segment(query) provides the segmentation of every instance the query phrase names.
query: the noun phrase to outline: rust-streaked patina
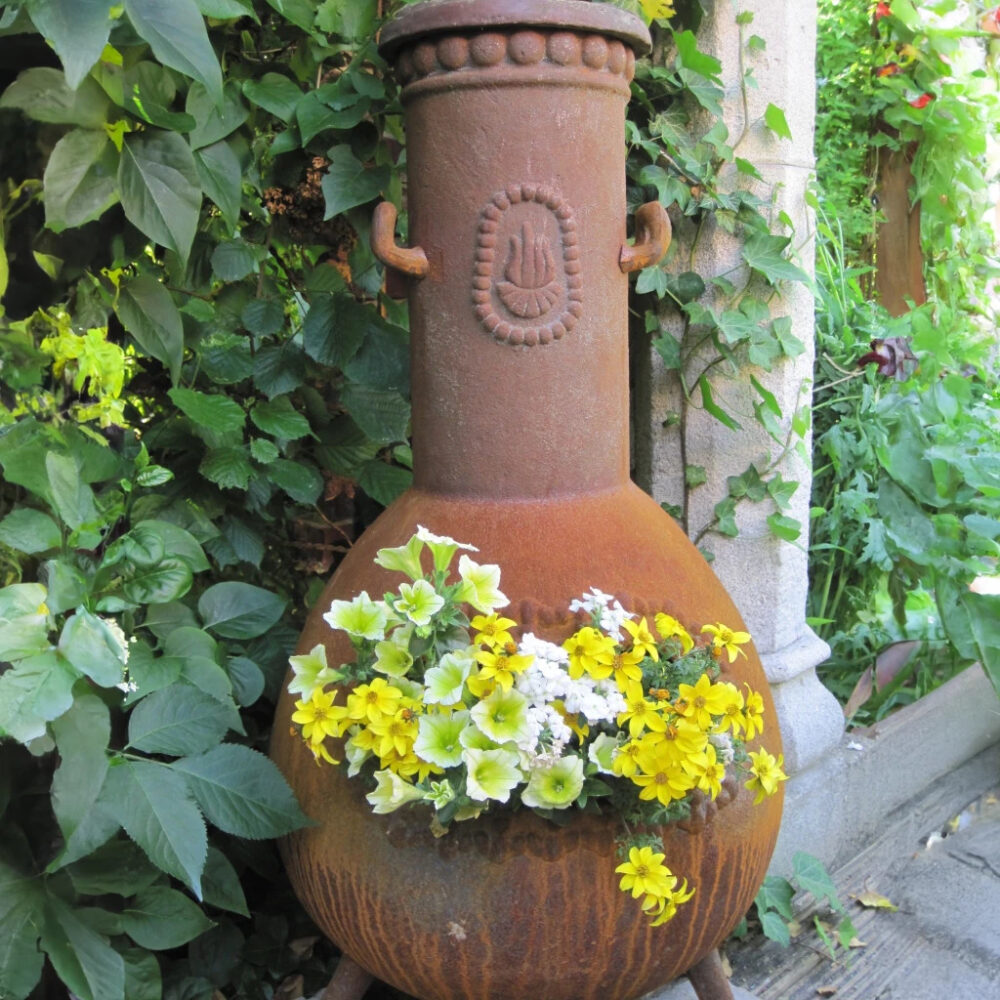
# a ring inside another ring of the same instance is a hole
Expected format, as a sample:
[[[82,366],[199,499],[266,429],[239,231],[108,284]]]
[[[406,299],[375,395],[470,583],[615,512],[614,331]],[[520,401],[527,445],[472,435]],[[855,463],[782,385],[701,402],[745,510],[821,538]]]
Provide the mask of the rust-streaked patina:
[[[629,481],[627,330],[627,272],[656,261],[670,236],[661,205],[641,210],[635,246],[626,240],[624,110],[635,60],[650,44],[642,22],[617,8],[572,0],[430,0],[408,8],[382,33],[381,46],[402,80],[407,123],[409,249],[395,245],[393,211],[380,208],[373,240],[382,259],[404,273],[411,313],[414,485],[359,540],[332,578],[303,631],[300,650],[325,643],[333,663],[350,655],[350,647],[320,617],[334,597],[383,593],[399,580],[371,563],[378,548],[403,544],[419,525],[480,547],[479,561],[500,563],[509,615],[543,636],[561,640],[577,623],[567,604],[592,586],[616,595],[630,611],[671,614],[692,629],[717,620],[741,628],[736,608],[699,553],[658,505]],[[634,900],[616,887],[616,818],[581,816],[558,828],[526,810],[460,823],[436,841],[421,810],[374,816],[357,784],[332,767],[319,768],[288,725],[292,699],[283,696],[271,751],[317,825],[287,838],[282,849],[296,891],[323,931],[364,969],[422,1000],[629,1000],[685,972],[711,952],[745,913],[765,873],[777,834],[781,795],[754,807],[749,791],[731,783],[716,805],[663,832],[668,864],[698,889],[670,924],[653,929]],[[781,752],[773,708],[759,659],[751,647],[725,674],[763,693],[769,724],[759,745]]]

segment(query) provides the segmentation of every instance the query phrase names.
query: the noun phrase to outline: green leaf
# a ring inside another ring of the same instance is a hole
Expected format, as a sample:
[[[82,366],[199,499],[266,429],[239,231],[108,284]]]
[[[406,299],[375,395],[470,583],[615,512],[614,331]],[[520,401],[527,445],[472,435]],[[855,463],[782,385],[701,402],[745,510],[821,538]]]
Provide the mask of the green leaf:
[[[380,390],[357,384],[349,383],[342,388],[341,401],[359,428],[373,441],[388,443],[406,440],[410,416],[410,404],[396,392]]]
[[[669,287],[669,278],[665,271],[658,265],[654,265],[641,270],[636,281],[635,291],[638,295],[654,293],[660,298],[667,294]]]
[[[764,881],[754,900],[759,912],[770,910],[775,910],[788,921],[794,919],[794,912],[791,904],[796,890],[787,879],[770,875],[765,877]]]
[[[702,403],[705,410],[731,430],[741,429],[740,424],[715,402],[707,376],[703,374],[699,379],[698,385],[701,391]]]
[[[178,891],[164,886],[153,886],[136,895],[122,911],[123,929],[136,944],[149,949],[160,950],[175,948],[187,943],[214,925],[196,904]]]
[[[249,111],[243,101],[239,87],[234,81],[229,81],[225,87],[223,101],[220,108],[202,85],[196,83],[192,85],[188,92],[185,109],[187,113],[193,117],[197,124],[188,137],[192,150],[211,145],[227,137],[244,123],[248,117]]]
[[[313,30],[315,18],[315,3],[311,0],[267,0],[268,4],[290,22],[308,33]]]
[[[162,0],[124,0],[124,8],[137,33],[149,44],[154,54],[160,62],[200,82],[216,104],[221,106],[223,102],[223,90],[222,75],[218,60],[209,40],[204,20],[194,0],[170,0],[169,4]]]
[[[106,937],[93,929],[72,909],[60,899],[50,896],[46,906],[46,921],[42,931],[42,946],[59,977],[80,1000],[124,1000],[124,963],[121,957],[110,945]]]
[[[46,589],[39,583],[13,584],[0,590],[0,661],[16,659],[34,654],[48,648],[48,633],[49,629],[45,605]]]
[[[224,394],[218,393],[209,394],[186,388],[179,387],[168,390],[168,395],[171,400],[196,426],[206,426],[220,433],[242,430],[245,422],[245,412],[238,402]]]
[[[279,458],[270,463],[266,475],[290,497],[297,502],[309,505],[316,503],[323,488],[323,478],[313,466],[291,460]]]
[[[171,522],[154,519],[146,519],[139,522],[132,530],[131,535],[138,529],[154,532],[172,558],[185,562],[194,573],[205,571],[210,567],[198,540],[188,531]]]
[[[281,346],[270,346],[258,351],[255,359],[253,380],[256,387],[270,398],[290,392],[300,387],[305,379],[305,355],[295,345],[289,342]]]
[[[721,62],[716,58],[699,50],[696,36],[692,31],[686,30],[679,32],[673,32],[674,41],[676,46],[678,62],[688,69],[706,78],[718,78],[721,73],[722,67]]]
[[[287,441],[298,439],[311,433],[309,421],[305,416],[296,410],[288,396],[278,396],[268,401],[258,402],[250,412],[251,421],[261,430],[279,439]],[[0,533],[2,533],[2,523],[0,523]]]
[[[82,674],[89,677],[101,687],[113,687],[122,681],[126,654],[106,621],[81,608],[65,622],[59,641],[59,650],[68,662]]]
[[[107,780],[111,794],[108,805],[131,838],[139,845],[155,865],[184,882],[200,898],[200,881],[207,851],[207,838],[203,819],[182,778],[166,766],[154,762],[122,760],[118,765],[110,769]]]
[[[233,744],[224,744],[197,757],[189,757],[173,762],[172,768],[184,776],[208,819],[226,833],[250,839],[272,838],[286,834],[307,824],[309,820],[301,811],[293,793],[278,769],[267,757],[247,747]]]
[[[766,937],[785,947],[789,947],[791,942],[790,933],[787,923],[778,914],[771,911],[767,911],[759,915],[762,931]]]
[[[250,17],[259,24],[259,18],[252,5],[252,0],[196,0],[199,11],[205,16],[223,20],[234,19],[245,16]]]
[[[734,161],[737,168],[738,172],[746,176],[750,176],[763,181],[763,176],[755,165],[750,161],[740,157],[735,157]]]
[[[150,863],[141,849],[129,839],[121,838],[99,847],[87,856],[69,865],[65,869],[78,893],[86,895],[102,895],[110,893],[122,896],[131,896],[147,887],[162,877],[162,873]]]
[[[160,966],[156,956],[152,953],[139,948],[118,948],[125,964],[125,990],[127,1000],[162,1000],[163,993]]]
[[[197,229],[202,197],[198,171],[191,149],[181,136],[173,132],[152,130],[140,133],[131,133],[125,137],[118,174],[119,193],[126,218],[146,235],[186,260]],[[193,0],[177,0],[185,5]],[[149,4],[155,0],[141,0]]]
[[[212,270],[215,276],[223,281],[238,281],[256,271],[258,264],[258,254],[255,248],[240,238],[220,242],[215,248],[211,257]]]
[[[69,840],[98,799],[108,767],[107,750],[111,735],[109,710],[100,698],[91,693],[79,694],[70,709],[52,723],[52,728],[61,763],[52,776],[51,798],[54,814],[65,839]]]
[[[245,448],[236,446],[213,449],[207,452],[199,465],[199,472],[208,479],[224,489],[234,488],[245,490],[254,471]]]
[[[349,91],[346,100],[337,100],[338,107],[334,109],[323,99],[322,90],[309,91],[301,96],[296,107],[296,120],[303,145],[307,145],[316,135],[331,130],[346,130],[355,128],[367,115],[371,101]],[[345,94],[343,88],[338,88],[339,95]]]
[[[652,341],[652,345],[662,359],[667,370],[678,371],[681,366],[680,341],[668,331]]]
[[[189,590],[193,580],[192,570],[188,563],[173,557],[167,557],[153,567],[138,567],[122,582],[121,589],[127,599],[138,604],[161,604],[176,600],[184,595]]]
[[[243,93],[252,102],[287,124],[293,119],[298,101],[302,96],[302,91],[297,83],[282,74],[271,72],[265,74],[258,80],[246,80],[243,85]]]
[[[62,136],[54,147],[46,165],[43,180],[43,198],[45,209],[46,226],[56,232],[83,225],[102,216],[106,210],[118,201],[117,180],[118,154],[104,130],[74,129]]]
[[[263,438],[255,438],[250,441],[250,454],[254,461],[266,465],[273,461],[280,455],[280,451],[276,444],[269,439]]]
[[[45,919],[42,910],[44,899],[38,879],[26,876],[0,861],[0,996],[12,1000],[26,1000],[40,978],[44,956],[36,947],[40,931]]]
[[[318,458],[322,465],[339,475],[356,478],[366,462],[374,458],[380,449],[378,444],[368,439],[358,426],[348,416],[340,416],[320,430],[321,443],[316,452]]]
[[[105,806],[105,800],[108,794],[106,777],[97,803],[85,816],[56,858],[49,864],[47,871],[55,871],[89,856],[107,842],[120,828],[120,824]]]
[[[245,657],[229,657],[226,667],[233,689],[233,693],[239,705],[246,707],[253,705],[264,692],[265,684],[265,678],[262,670],[255,662]]]
[[[254,335],[260,337],[272,336],[280,332],[285,325],[285,317],[282,302],[276,298],[254,298],[247,302],[241,313],[241,319],[245,327]]]
[[[262,635],[278,621],[284,610],[286,602],[275,594],[253,585],[235,581],[229,581],[214,585],[204,592],[198,602],[198,610],[205,628],[211,629],[221,637],[234,639],[247,639]]]
[[[210,845],[203,877],[203,887],[204,903],[246,916],[250,916],[244,894],[235,869],[223,852]]]
[[[122,287],[118,300],[116,312],[126,330],[130,333],[144,353],[164,364],[170,375],[171,383],[177,383],[183,358],[184,344],[183,321],[169,291],[156,278],[146,274],[140,274]]]
[[[216,661],[206,657],[192,656],[183,660],[182,679],[222,705],[230,712],[229,727],[238,732],[243,732],[242,724],[235,710],[232,694],[232,683],[226,671]]]
[[[249,338],[241,335],[217,332],[204,339],[199,345],[199,350],[203,369],[212,381],[221,384],[234,384],[251,377],[253,370],[253,360],[250,350]]]
[[[112,23],[109,14],[109,7],[105,0],[30,0],[29,14],[39,32],[52,46],[63,65],[67,84],[70,89],[76,89],[100,56],[108,40]]]
[[[696,300],[702,296],[706,290],[705,282],[697,272],[687,271],[675,275],[667,275],[667,291],[678,303],[683,304]]]
[[[319,30],[336,35],[350,41],[368,38],[372,34],[376,20],[376,0],[323,0],[316,14],[316,25]]]
[[[404,392],[408,391],[410,378],[410,353],[409,338],[406,331],[383,321],[372,310],[372,318],[364,342],[351,360],[343,364],[343,371],[351,381],[374,388]]]
[[[93,492],[81,477],[79,466],[73,458],[51,451],[46,453],[44,462],[48,481],[49,490],[56,512],[64,523],[72,529],[77,529],[82,525],[97,519],[97,511]]]
[[[374,316],[374,310],[349,297],[318,294],[314,298],[303,322],[303,345],[307,355],[322,364],[341,368],[357,351],[363,342]]]
[[[387,166],[378,167],[368,170],[353,154],[349,146],[341,145],[332,148],[327,154],[330,162],[327,172],[322,178],[321,185],[326,204],[324,219],[329,219],[351,208],[372,201],[389,182],[390,172]]]
[[[230,517],[221,522],[220,529],[222,536],[229,544],[238,559],[259,567],[265,552],[265,545],[260,534],[239,518]]]
[[[838,897],[837,890],[825,867],[819,859],[804,852],[797,852],[793,857],[794,877],[801,889],[811,893],[819,903],[825,899],[831,909],[839,913],[844,913],[844,908]]]
[[[765,110],[764,120],[767,127],[780,137],[790,140],[793,138],[783,110],[770,102]]]
[[[94,129],[103,129],[109,105],[108,97],[93,80],[87,79],[75,90],[68,86],[64,75],[59,69],[35,66],[22,72],[0,97],[0,108],[18,108],[34,120],[51,123],[65,124]]]
[[[774,513],[767,517],[767,522],[773,534],[784,541],[794,542],[800,537],[802,525],[799,520],[783,514]]]
[[[45,582],[48,590],[46,604],[52,614],[59,614],[84,603],[89,592],[89,581],[75,566],[60,559],[51,559],[42,564],[41,577]]]
[[[0,522],[0,543],[26,554],[35,554],[59,547],[62,541],[59,527],[49,516],[33,508],[22,507],[14,510]]]
[[[359,476],[359,484],[368,496],[384,506],[388,506],[412,485],[413,475],[411,470],[381,461],[374,460],[365,463],[362,467]]]
[[[231,709],[212,698],[206,698],[201,691],[186,684],[176,684],[149,694],[136,705],[129,718],[129,745],[146,753],[180,756],[203,752],[218,744],[231,726],[233,714]]]
[[[748,265],[773,283],[784,280],[809,282],[809,278],[805,271],[785,259],[784,254],[790,243],[790,238],[762,233],[755,233],[746,240],[742,249],[742,256]]]
[[[194,158],[200,183],[205,194],[218,206],[225,220],[230,227],[235,227],[239,221],[242,195],[242,170],[239,158],[229,142],[223,141],[194,151]]]

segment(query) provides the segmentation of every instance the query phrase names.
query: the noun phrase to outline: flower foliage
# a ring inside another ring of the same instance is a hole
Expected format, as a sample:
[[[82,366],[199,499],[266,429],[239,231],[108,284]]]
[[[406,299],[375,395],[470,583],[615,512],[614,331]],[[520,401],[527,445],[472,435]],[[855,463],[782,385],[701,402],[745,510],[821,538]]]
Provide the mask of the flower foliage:
[[[349,773],[372,787],[366,798],[376,813],[388,813],[414,802],[432,809],[431,828],[444,835],[450,824],[501,806],[530,808],[551,819],[571,808],[618,811],[626,823],[650,828],[686,816],[696,793],[715,800],[729,771],[744,771],[757,802],[778,791],[783,763],[764,750],[746,752],[745,744],[763,729],[761,695],[723,679],[718,660],[734,661],[751,636],[718,623],[705,624],[697,640],[672,616],[636,617],[611,596],[595,589],[570,604],[584,623],[560,645],[519,629],[516,622],[500,613],[509,601],[500,589],[500,567],[478,563],[463,551],[455,573],[452,566],[457,549],[476,550],[421,528],[404,546],[380,550],[375,560],[410,577],[378,601],[363,592],[350,601],[336,600],[324,619],[351,639],[356,658],[333,669],[322,645],[292,660],[291,692],[300,695],[291,718],[318,763],[344,756]],[[628,837],[626,861],[618,867],[622,890],[631,892],[656,925],[667,922],[695,891],[663,865],[665,855]],[[423,570],[424,552],[430,552],[432,570]]]

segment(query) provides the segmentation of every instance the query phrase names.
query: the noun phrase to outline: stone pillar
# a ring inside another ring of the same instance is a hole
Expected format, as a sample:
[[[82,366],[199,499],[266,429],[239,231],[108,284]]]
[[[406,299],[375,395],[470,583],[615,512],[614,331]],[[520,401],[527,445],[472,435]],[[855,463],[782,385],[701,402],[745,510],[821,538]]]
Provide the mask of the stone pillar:
[[[738,538],[707,535],[701,543],[714,554],[714,567],[742,613],[752,634],[772,687],[784,741],[788,773],[802,771],[838,743],[843,731],[843,715],[834,697],[819,681],[814,670],[830,651],[806,624],[807,559],[805,548],[773,537],[766,520],[775,507],[747,501],[737,505]],[[752,68],[758,86],[748,90],[750,128],[736,154],[751,161],[765,178],[758,193],[776,192],[774,219],[783,210],[793,221],[798,264],[812,272],[811,221],[804,197],[814,167],[813,138],[815,103],[815,4],[799,0],[752,4],[755,17],[745,33],[759,35],[767,42],[765,51],[744,54],[745,66]],[[664,416],[681,408],[677,381],[654,354],[646,383],[640,373],[635,389],[639,407],[648,405],[646,423],[636,422],[637,477],[659,501],[677,504],[684,494],[684,464],[704,467],[708,481],[688,492],[687,531],[694,540],[713,519],[714,505],[727,494],[726,477],[741,473],[752,461],[762,470],[780,449],[753,417],[753,404],[758,398],[745,369],[733,376],[716,367],[711,383],[715,398],[740,420],[742,431],[731,431],[702,409],[689,406],[684,423],[664,426]],[[805,354],[778,362],[770,373],[756,368],[751,373],[778,399],[787,429],[796,410],[810,403],[814,337],[813,294],[802,284],[788,282],[773,303],[773,313],[791,318],[793,334],[806,345]],[[724,110],[731,143],[744,131],[744,114],[740,85],[740,36],[733,4],[711,4],[699,32],[699,47],[721,60],[726,90]],[[710,221],[702,228],[691,267],[704,277],[729,273],[741,264],[740,243]],[[783,458],[779,469],[785,479],[800,482],[788,514],[808,526],[811,475],[807,439]],[[784,110],[793,140],[778,138],[763,125],[764,110],[771,101]],[[675,215],[675,240],[681,242],[679,260],[688,261],[693,228]],[[733,173],[732,184],[756,183]],[[664,316],[663,325],[669,330],[677,318]],[[712,123],[706,119],[694,127],[706,130]]]

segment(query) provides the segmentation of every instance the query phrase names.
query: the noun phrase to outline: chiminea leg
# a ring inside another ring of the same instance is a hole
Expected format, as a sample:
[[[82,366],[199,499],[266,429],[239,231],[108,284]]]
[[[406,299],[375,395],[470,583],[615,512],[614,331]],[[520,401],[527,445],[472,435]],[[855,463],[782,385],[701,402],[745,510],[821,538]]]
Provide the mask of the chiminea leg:
[[[342,954],[334,973],[323,994],[321,1000],[361,1000],[375,978],[346,954]]]
[[[686,973],[699,1000],[733,1000],[733,994],[728,980],[724,972],[720,955],[716,948]]]

